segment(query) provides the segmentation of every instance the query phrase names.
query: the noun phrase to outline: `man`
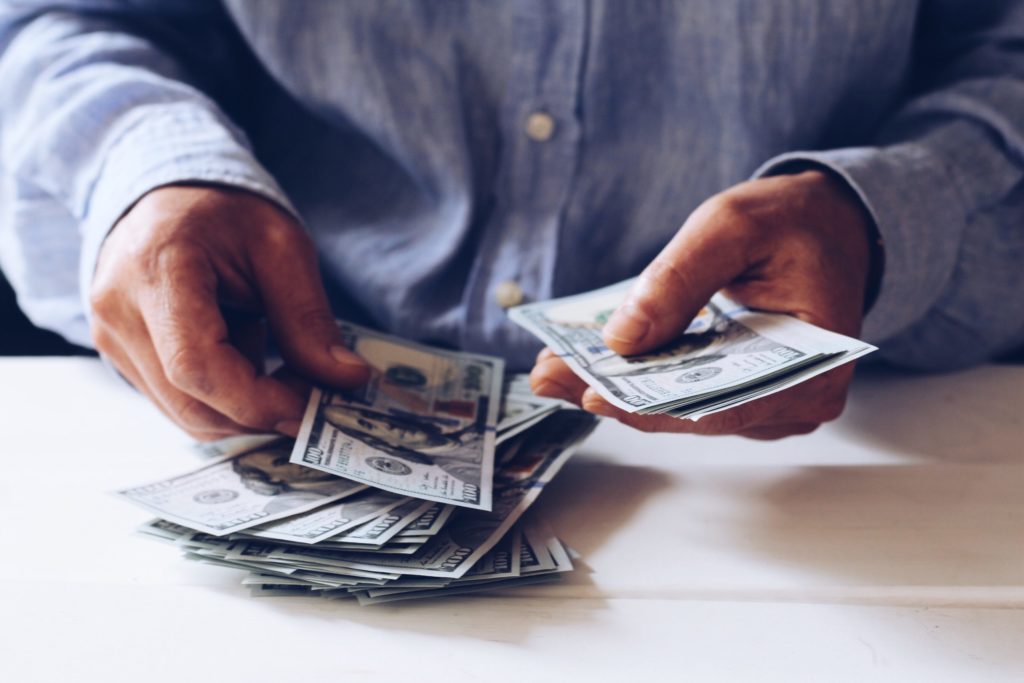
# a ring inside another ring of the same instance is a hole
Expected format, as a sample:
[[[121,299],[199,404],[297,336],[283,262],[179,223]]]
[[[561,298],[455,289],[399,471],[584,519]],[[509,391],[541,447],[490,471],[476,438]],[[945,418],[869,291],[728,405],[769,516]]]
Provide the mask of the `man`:
[[[605,327],[607,344],[622,354],[646,352],[673,338],[719,288],[752,307],[790,313],[821,326],[876,341],[889,361],[919,368],[949,368],[982,361],[1024,341],[1021,287],[1024,269],[1024,3],[1014,0],[882,0],[825,4],[817,0],[633,2],[367,2],[204,0],[82,0],[61,3],[5,2],[0,35],[1,250],[5,269],[34,321],[96,348],[183,428],[203,440],[252,429],[296,433],[302,394],[262,372],[262,318],[290,369],[315,382],[346,386],[364,381],[367,367],[340,345],[333,315],[360,320],[417,340],[504,354],[516,369],[530,368],[537,344],[505,319],[506,306],[590,289],[643,272],[638,285]],[[846,366],[783,393],[693,423],[660,416],[627,416],[601,400],[549,353],[540,352],[532,371],[533,388],[643,429],[776,437],[807,432],[841,412],[852,370]]]

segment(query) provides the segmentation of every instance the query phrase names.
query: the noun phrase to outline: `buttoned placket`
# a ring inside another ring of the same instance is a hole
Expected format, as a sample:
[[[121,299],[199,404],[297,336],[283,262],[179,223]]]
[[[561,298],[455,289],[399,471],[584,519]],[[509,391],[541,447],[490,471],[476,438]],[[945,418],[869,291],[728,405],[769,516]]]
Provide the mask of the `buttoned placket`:
[[[574,178],[581,139],[578,101],[587,40],[587,11],[585,3],[552,3],[525,8],[515,24],[517,47],[502,116],[503,155],[498,176],[495,209],[485,228],[476,266],[471,278],[463,345],[467,348],[483,350],[497,346],[514,349],[532,345],[532,340],[508,322],[506,308],[550,296],[562,216]],[[513,359],[521,364],[529,359]]]

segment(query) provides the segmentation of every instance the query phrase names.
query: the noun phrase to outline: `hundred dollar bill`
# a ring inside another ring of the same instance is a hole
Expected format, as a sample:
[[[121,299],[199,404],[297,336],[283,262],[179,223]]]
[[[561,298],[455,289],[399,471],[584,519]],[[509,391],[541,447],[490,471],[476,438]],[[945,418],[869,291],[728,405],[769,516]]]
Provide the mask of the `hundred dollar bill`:
[[[456,508],[450,505],[443,505],[435,503],[423,513],[407,527],[398,534],[399,539],[410,537],[431,537],[440,531]]]
[[[381,588],[354,586],[348,588],[351,594],[355,595],[360,605],[370,605],[390,602],[432,598],[478,592],[499,590],[503,588],[541,583],[556,579],[560,574],[574,570],[572,562],[564,545],[556,537],[549,537],[542,548],[529,548],[527,552],[521,552],[522,556],[535,556],[542,553],[551,561],[543,566],[523,567],[513,573],[500,564],[493,563],[478,573],[474,570],[463,577],[449,582],[443,585],[391,590],[390,586],[405,579],[387,583]],[[521,548],[528,548],[529,542],[524,535]]]
[[[354,494],[364,489],[365,485],[292,464],[288,461],[291,450],[289,442],[277,442],[236,456],[209,464],[186,474],[116,492],[120,497],[145,508],[165,520],[216,536],[221,536],[314,509]]]
[[[404,576],[379,587],[366,587],[369,597],[379,597],[423,590],[434,590],[464,583],[516,577],[520,574],[520,559],[522,555],[521,547],[526,541],[517,525],[511,529],[462,577],[458,579],[414,576]]]
[[[371,490],[367,490],[335,503],[298,515],[248,529],[241,535],[304,544],[316,544],[348,531],[353,530],[391,511],[409,499],[393,494]]]
[[[340,324],[347,346],[364,358],[374,371],[367,386],[349,392],[313,390],[291,458],[291,462],[406,496],[477,509],[490,509],[495,445],[495,430],[500,404],[503,362],[500,358],[428,348],[347,323]]]
[[[360,587],[351,589],[354,593],[373,600],[360,600],[360,604],[374,604],[378,598],[403,595],[408,599],[428,598],[448,593],[450,588],[476,583],[483,583],[520,576],[519,562],[521,555],[520,545],[525,542],[519,529],[514,527],[461,578],[452,580],[444,579],[426,579],[422,577],[405,577],[388,583],[381,587]],[[434,584],[418,585],[416,580],[436,582]]]
[[[596,417],[579,411],[559,411],[534,428],[501,447],[514,449],[515,458],[505,460],[495,477],[495,505],[493,511],[460,510],[441,531],[430,539],[418,553],[410,557],[394,556],[376,557],[354,553],[325,551],[315,546],[307,548],[283,547],[271,551],[268,558],[282,561],[311,561],[341,569],[359,569],[408,575],[459,578],[466,574],[480,558],[494,546],[537,498],[545,485],[554,477],[579,444],[596,427]]]
[[[413,498],[406,498],[402,504],[382,515],[333,538],[328,539],[327,544],[339,543],[361,545],[365,546],[382,545],[389,542],[396,535],[415,521],[433,503]]]
[[[515,394],[506,392],[503,398],[501,410],[496,430],[499,434],[504,433],[521,425],[533,421],[563,407],[564,401],[531,395]]]
[[[610,350],[603,342],[601,330],[613,311],[623,302],[632,284],[632,280],[584,294],[521,306],[510,310],[511,319],[540,338],[607,401],[627,412],[644,414],[665,413],[678,417],[698,417],[774,393],[875,350],[873,346],[784,315],[751,311],[719,293],[701,310],[685,332],[657,352],[624,358]]]

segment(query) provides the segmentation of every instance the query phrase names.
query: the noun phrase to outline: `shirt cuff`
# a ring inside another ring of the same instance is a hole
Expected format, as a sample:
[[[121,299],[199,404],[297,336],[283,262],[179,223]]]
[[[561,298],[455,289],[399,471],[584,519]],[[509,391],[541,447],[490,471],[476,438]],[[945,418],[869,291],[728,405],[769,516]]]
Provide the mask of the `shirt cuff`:
[[[785,166],[800,162],[819,164],[843,178],[858,196],[873,219],[884,244],[884,265],[876,301],[864,319],[863,336],[870,341],[881,341],[891,337],[923,318],[936,301],[951,277],[961,240],[966,211],[946,164],[922,145],[904,144],[890,147],[861,147],[822,151],[792,152],[770,159],[755,172],[754,178],[782,173]]]
[[[79,283],[87,319],[91,327],[92,315],[88,299],[99,251],[107,235],[119,219],[145,194],[159,187],[174,183],[199,182],[225,185],[253,192],[275,203],[298,219],[298,215],[283,191],[272,177],[260,164],[248,148],[244,135],[215,113],[189,104],[152,107],[140,107],[110,150],[94,183],[81,225],[82,239],[79,273]]]

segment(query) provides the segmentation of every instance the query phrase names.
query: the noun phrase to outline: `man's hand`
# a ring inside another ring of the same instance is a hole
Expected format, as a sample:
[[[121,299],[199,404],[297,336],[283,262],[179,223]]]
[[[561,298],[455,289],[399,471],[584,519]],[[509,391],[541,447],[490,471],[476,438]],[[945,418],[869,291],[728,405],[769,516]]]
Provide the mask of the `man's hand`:
[[[650,351],[679,335],[713,294],[720,290],[751,308],[790,314],[829,330],[852,336],[859,334],[870,267],[872,224],[860,201],[843,182],[826,172],[816,170],[761,179],[740,184],[708,200],[691,215],[673,239],[644,271],[628,297],[604,327],[604,342],[618,354],[631,355]],[[662,415],[649,416],[629,414],[604,401],[547,348],[539,355],[530,380],[537,394],[568,399],[597,414],[612,417],[641,430],[709,434],[737,434],[768,440],[808,432],[841,414],[854,366],[849,363],[793,388],[693,422]]]
[[[306,401],[300,391],[263,373],[264,330],[261,316],[265,315],[288,368],[323,383],[349,387],[367,380],[369,367],[343,346],[319,276],[314,247],[299,225],[274,204],[250,193],[217,187],[169,186],[148,193],[120,220],[103,245],[90,294],[95,347],[110,359],[120,372],[173,420],[197,439],[209,440],[240,432],[277,431],[295,436]]]

